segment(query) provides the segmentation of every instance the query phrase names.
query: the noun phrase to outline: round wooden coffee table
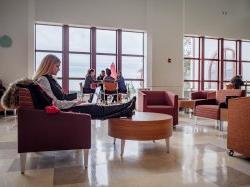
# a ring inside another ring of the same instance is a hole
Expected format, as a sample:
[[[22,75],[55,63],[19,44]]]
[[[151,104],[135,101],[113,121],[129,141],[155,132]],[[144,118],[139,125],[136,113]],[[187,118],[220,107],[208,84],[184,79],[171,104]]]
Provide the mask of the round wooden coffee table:
[[[131,118],[117,118],[109,119],[108,122],[108,135],[115,138],[121,139],[121,156],[123,156],[125,144],[125,140],[135,140],[144,141],[149,140],[153,141],[161,139],[165,139],[166,141],[166,146],[168,154],[169,152],[169,139],[172,135],[173,126],[172,125],[172,120],[173,122],[172,116],[165,114],[145,112],[136,112],[134,116]]]

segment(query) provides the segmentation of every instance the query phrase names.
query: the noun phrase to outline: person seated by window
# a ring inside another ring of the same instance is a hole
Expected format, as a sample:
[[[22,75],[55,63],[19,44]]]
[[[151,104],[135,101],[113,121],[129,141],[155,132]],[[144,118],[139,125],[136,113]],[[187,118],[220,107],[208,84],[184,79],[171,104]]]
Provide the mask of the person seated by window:
[[[95,73],[94,69],[89,69],[86,76],[82,92],[85,93],[90,93],[91,95],[90,94],[90,99],[87,101],[92,102],[93,96],[94,92],[95,94],[95,89],[91,88],[91,84],[99,82],[95,80]]]
[[[97,78],[98,81],[102,81],[104,79],[105,75],[105,71],[103,69],[100,74]]]
[[[116,82],[118,83],[118,92],[121,93],[125,93],[126,94],[127,93],[127,89],[126,86],[125,81],[121,73],[122,72],[118,72],[117,74],[117,78]]]
[[[103,80],[103,84],[105,84],[105,82],[111,83],[115,83],[115,77],[114,79],[111,75],[111,70],[108,68],[106,68],[106,75]],[[116,90],[112,91],[109,91],[105,90],[105,94],[115,94],[116,92]],[[114,96],[112,102],[118,101],[117,100],[117,96]],[[105,97],[105,102],[107,99],[107,97]],[[102,96],[102,100],[104,99]]]
[[[6,89],[3,85],[2,82],[2,80],[0,80],[0,99],[2,97]]]
[[[108,68],[106,68],[106,75],[103,80],[103,82],[115,82],[115,77],[114,79],[111,75],[111,70]]]
[[[102,87],[101,88],[102,91],[103,89],[103,83],[102,82],[105,76],[105,72],[103,69],[100,74],[97,78],[97,79],[99,82],[98,81],[98,86]]]
[[[82,113],[86,113],[91,115],[92,119],[105,119],[119,117],[130,117],[133,115],[135,107],[136,97],[135,97],[128,102],[123,104],[107,106],[101,106],[96,104],[84,103],[83,101],[73,100],[69,100],[68,97],[63,97],[65,98],[60,97],[60,94],[64,94],[58,86],[58,81],[53,77],[56,76],[60,68],[61,62],[59,58],[54,55],[50,54],[45,56],[42,61],[38,69],[34,75],[33,80],[38,83],[38,84],[50,98],[52,98],[54,105],[60,109],[64,111],[69,111]],[[92,71],[92,70],[88,73],[91,74]]]
[[[236,75],[236,76],[232,78],[230,82],[231,82],[235,89],[241,89],[241,86],[245,85],[244,84],[244,82],[242,80],[242,76],[240,75]]]

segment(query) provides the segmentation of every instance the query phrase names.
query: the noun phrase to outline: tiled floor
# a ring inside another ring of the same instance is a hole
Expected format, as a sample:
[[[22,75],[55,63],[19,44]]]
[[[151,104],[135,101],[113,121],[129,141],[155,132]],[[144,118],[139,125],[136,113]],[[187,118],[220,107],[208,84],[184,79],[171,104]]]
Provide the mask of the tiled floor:
[[[36,186],[57,186],[64,187],[68,186],[72,187],[79,186],[113,186],[117,187],[140,186],[144,187],[151,186],[164,186],[177,187],[181,186],[226,187],[250,186],[250,159],[237,155],[234,157],[229,157],[226,152],[226,130],[222,133],[215,129],[215,122],[212,120],[199,119],[198,125],[194,125],[194,119],[190,119],[184,114],[180,114],[180,119],[179,124],[176,128],[170,141],[170,153],[166,154],[165,142],[164,140],[153,142],[126,141],[125,151],[123,159],[120,158],[120,141],[117,141],[116,145],[113,144],[113,139],[107,136],[107,121],[92,121],[92,147],[89,157],[89,167],[86,171],[83,167],[83,161],[81,153],[77,154],[75,150],[69,151],[47,152],[32,153],[28,155],[25,175],[20,175],[19,162],[19,157],[17,153],[17,126],[15,117],[0,117],[0,187],[23,186],[23,187]]]

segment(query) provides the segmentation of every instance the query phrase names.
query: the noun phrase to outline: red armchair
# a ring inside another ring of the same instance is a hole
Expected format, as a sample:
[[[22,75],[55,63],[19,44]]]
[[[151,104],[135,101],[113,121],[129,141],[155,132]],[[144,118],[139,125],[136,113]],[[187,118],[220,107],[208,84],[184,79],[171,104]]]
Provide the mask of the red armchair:
[[[52,151],[61,150],[84,149],[84,164],[86,169],[88,162],[88,151],[91,147],[91,119],[90,115],[86,114],[73,113],[69,112],[62,112],[55,114],[48,114],[41,110],[34,109],[30,93],[27,89],[20,89],[18,95],[20,108],[18,110],[18,153],[20,153],[21,167],[21,173],[23,174],[25,170],[26,156],[28,152]]]
[[[178,123],[178,96],[171,92],[167,91],[139,91],[138,106],[138,111],[145,112],[165,113],[166,114],[172,115],[173,119],[173,125],[177,125]]]

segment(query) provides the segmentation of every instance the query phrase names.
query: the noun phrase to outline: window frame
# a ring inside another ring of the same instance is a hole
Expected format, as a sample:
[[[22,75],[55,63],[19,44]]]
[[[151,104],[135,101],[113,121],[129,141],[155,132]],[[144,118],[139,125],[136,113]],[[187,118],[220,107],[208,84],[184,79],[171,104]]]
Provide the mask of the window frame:
[[[225,72],[224,67],[226,62],[236,63],[235,67],[236,67],[235,71],[237,75],[242,75],[242,63],[250,63],[250,60],[243,60],[241,59],[242,53],[242,42],[249,42],[250,44],[250,41],[244,40],[228,39],[211,37],[203,36],[199,36],[185,35],[184,38],[191,38],[193,39],[198,38],[199,40],[199,44],[198,49],[199,53],[198,58],[194,55],[191,57],[185,57],[184,55],[184,61],[187,60],[197,60],[199,64],[198,73],[198,80],[186,79],[184,79],[184,82],[189,82],[193,83],[198,82],[198,90],[204,90],[204,86],[206,82],[207,83],[212,82],[210,83],[216,82],[217,84],[217,90],[222,89],[224,89],[223,88],[225,84],[230,82],[229,80],[225,80],[224,73]],[[204,67],[205,61],[214,61],[218,62],[217,75],[217,80],[205,80],[205,72]],[[205,39],[213,39],[218,41],[218,50],[217,48],[218,57],[216,58],[205,58]],[[225,41],[231,41],[235,42],[235,59],[225,59],[225,50],[224,45]],[[194,47],[192,50],[195,51]]]
[[[62,71],[62,77],[58,77],[58,79],[62,80],[62,87],[65,92],[69,92],[69,84],[70,80],[85,80],[85,77],[69,77],[69,55],[72,54],[85,54],[90,55],[90,68],[93,68],[96,72],[96,59],[97,55],[114,56],[116,57],[116,62],[115,62],[117,69],[117,71],[122,71],[122,56],[137,57],[142,57],[143,63],[143,78],[141,79],[126,78],[125,81],[142,81],[144,88],[144,81],[145,77],[144,73],[145,55],[145,32],[141,31],[136,31],[117,29],[100,28],[94,27],[78,26],[63,24],[36,23],[35,24],[35,59],[34,68],[35,70],[37,65],[36,62],[36,53],[38,52],[57,53],[61,53],[62,55],[62,63],[61,67]],[[40,50],[36,48],[36,25],[58,26],[62,27],[62,49],[61,51],[55,50]],[[76,51],[70,51],[69,48],[69,28],[77,28],[90,29],[90,51],[88,52]],[[122,54],[122,32],[126,32],[141,33],[143,34],[143,45],[143,53],[142,55],[130,54]],[[114,53],[101,53],[96,51],[96,31],[98,30],[102,30],[115,31],[116,33],[116,52]]]

